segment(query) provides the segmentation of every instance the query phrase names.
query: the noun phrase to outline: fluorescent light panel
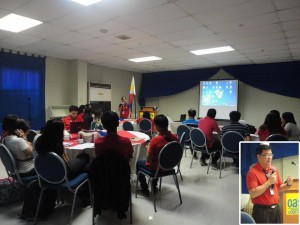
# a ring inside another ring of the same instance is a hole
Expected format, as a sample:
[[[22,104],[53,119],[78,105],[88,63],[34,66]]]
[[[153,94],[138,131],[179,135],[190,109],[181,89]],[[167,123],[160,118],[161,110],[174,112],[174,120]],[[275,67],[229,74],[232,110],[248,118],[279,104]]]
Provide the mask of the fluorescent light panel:
[[[221,47],[213,48],[198,50],[190,51],[192,53],[196,55],[203,55],[210,54],[219,53],[231,51],[232,51],[236,50],[234,49],[230,46],[225,46]]]
[[[146,57],[138,58],[128,59],[129,61],[138,62],[143,62],[152,61],[159,60],[163,59],[155,56],[149,56],[151,57]]]
[[[25,30],[38,25],[42,24],[43,22],[26,17],[25,17],[15,14],[12,13],[0,19],[0,29],[8,31],[17,33],[21,31]]]
[[[71,0],[82,5],[87,6],[94,4],[103,0]]]

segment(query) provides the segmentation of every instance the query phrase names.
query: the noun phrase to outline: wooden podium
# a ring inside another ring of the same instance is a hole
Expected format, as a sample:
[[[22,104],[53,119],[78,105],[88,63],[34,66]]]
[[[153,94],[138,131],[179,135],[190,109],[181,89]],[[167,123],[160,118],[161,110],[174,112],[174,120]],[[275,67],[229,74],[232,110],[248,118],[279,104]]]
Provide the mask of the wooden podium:
[[[139,111],[139,118],[142,118],[143,117],[143,113],[146,111],[148,111],[150,114],[150,118],[153,119],[154,119],[155,115],[156,117],[156,112],[153,107],[145,106],[144,107],[143,105],[142,110]]]
[[[283,208],[282,212],[283,216],[283,223],[286,224],[299,224],[299,179],[294,179],[293,181],[293,185],[287,190],[283,193],[283,200],[282,202]]]

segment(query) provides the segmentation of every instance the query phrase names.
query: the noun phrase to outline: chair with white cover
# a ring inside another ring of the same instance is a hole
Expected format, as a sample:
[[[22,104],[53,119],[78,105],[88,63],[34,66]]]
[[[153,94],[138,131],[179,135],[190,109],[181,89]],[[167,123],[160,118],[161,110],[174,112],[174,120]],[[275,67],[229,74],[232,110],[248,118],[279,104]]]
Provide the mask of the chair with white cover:
[[[159,192],[161,188],[162,177],[171,176],[172,174],[177,189],[180,201],[180,204],[182,204],[182,200],[178,181],[177,176],[176,168],[180,163],[183,154],[183,150],[182,146],[179,142],[175,141],[171,141],[173,142],[168,142],[161,150],[158,157],[158,164],[156,170],[154,171],[148,169],[140,168],[137,174],[137,181],[140,174],[142,174],[149,178],[151,188],[151,192],[154,206],[154,211],[157,212],[156,208],[156,204],[154,192],[152,182],[156,179],[160,179]],[[136,182],[136,197],[137,199],[138,182]]]
[[[71,180],[68,179],[67,174],[67,168],[65,163],[62,158],[52,151],[43,155],[37,155],[34,161],[36,171],[38,175],[39,185],[41,188],[38,205],[36,212],[35,219],[34,223],[37,224],[37,219],[39,212],[44,191],[47,189],[53,189],[59,191],[63,191],[70,192],[74,194],[72,205],[70,220],[70,224],[72,224],[73,217],[76,199],[77,194],[79,189],[87,182],[89,186],[90,199],[92,203],[91,189],[88,174],[86,173],[81,173],[76,177]]]
[[[122,124],[123,130],[128,131],[134,131],[134,129],[133,124],[129,121],[124,121],[123,126]]]
[[[142,132],[148,134],[151,140],[153,134],[152,133],[152,122],[148,119],[144,118],[140,120],[139,125],[140,132]]]
[[[193,150],[193,156],[195,152],[207,153],[209,156],[209,161],[207,170],[207,174],[208,174],[210,166],[212,159],[212,153],[214,153],[222,150],[215,148],[208,148],[206,142],[206,138],[202,130],[198,128],[194,128],[196,129],[192,129],[190,134],[192,150]],[[195,157],[192,157],[190,165],[190,169],[192,167],[193,159]]]
[[[242,141],[244,141],[244,137],[239,132],[233,131],[229,131],[225,133],[224,133],[222,137],[221,138],[222,150],[220,160],[220,176],[219,176],[221,179],[222,164],[222,160],[223,162],[224,168],[225,170],[225,157],[230,158],[239,159],[239,143]]]

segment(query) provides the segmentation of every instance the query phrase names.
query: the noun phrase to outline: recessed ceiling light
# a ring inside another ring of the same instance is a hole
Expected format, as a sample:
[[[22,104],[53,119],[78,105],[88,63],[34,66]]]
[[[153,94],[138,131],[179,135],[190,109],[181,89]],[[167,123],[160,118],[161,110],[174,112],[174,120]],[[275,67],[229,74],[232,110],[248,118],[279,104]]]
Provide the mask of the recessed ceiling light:
[[[30,28],[39,25],[43,23],[43,22],[26,17],[21,16],[16,14],[10,14],[0,19],[0,29],[16,33]]]
[[[219,53],[231,51],[232,51],[236,50],[234,49],[230,46],[225,46],[221,47],[213,48],[198,50],[190,51],[192,53],[196,55],[203,55],[210,54]]]
[[[152,61],[159,60],[163,59],[155,56],[149,56],[151,57],[146,57],[138,58],[128,59],[129,61],[138,62],[143,62]]]
[[[82,5],[87,6],[94,4],[103,0],[71,0]]]

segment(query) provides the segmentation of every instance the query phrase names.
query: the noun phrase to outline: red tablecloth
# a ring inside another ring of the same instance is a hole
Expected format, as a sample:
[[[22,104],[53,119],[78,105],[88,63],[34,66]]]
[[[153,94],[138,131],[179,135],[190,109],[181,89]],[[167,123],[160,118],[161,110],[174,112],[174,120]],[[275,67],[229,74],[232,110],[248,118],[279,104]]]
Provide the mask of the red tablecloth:
[[[122,130],[118,130],[118,135],[131,139],[132,144],[138,144],[138,143],[142,144],[142,145],[146,143],[146,141],[142,139],[143,140],[134,140],[135,138],[138,139],[136,136],[127,131]],[[76,141],[78,137],[78,134],[71,134],[71,140],[69,141],[64,141],[66,147],[72,147],[78,144],[77,143]]]

